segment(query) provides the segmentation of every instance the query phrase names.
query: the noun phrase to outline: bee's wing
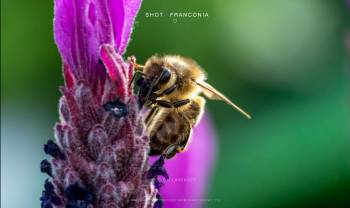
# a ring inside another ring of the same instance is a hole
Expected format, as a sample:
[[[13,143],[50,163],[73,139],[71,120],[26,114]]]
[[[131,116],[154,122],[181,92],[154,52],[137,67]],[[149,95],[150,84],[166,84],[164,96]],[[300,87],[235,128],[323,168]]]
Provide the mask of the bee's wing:
[[[203,92],[205,96],[211,99],[222,100],[224,101],[231,106],[247,117],[249,119],[251,119],[251,116],[235,104],[225,96],[214,88],[214,87],[209,84],[205,82],[196,82],[196,84],[202,88],[202,92]]]

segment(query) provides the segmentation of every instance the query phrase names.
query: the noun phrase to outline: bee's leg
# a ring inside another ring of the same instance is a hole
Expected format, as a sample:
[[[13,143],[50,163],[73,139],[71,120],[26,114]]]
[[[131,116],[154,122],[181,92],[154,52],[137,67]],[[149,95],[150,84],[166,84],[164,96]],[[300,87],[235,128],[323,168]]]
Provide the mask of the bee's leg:
[[[157,113],[159,109],[157,108],[159,107],[153,107],[147,116],[145,120],[146,127],[147,125],[148,127],[150,123],[153,119],[153,118]]]
[[[175,84],[170,87],[164,90],[159,96],[162,96],[171,94],[177,87],[177,85]]]
[[[173,108],[173,104],[171,102],[164,100],[155,100],[154,103],[159,106],[166,108]]]
[[[179,100],[174,102],[170,102],[165,100],[155,100],[154,103],[159,106],[167,108],[177,108],[187,104],[190,103],[190,99],[185,99],[183,100]]]
[[[165,150],[162,155],[167,159],[169,159],[175,156],[178,151],[177,144],[171,144],[173,145],[169,145]]]
[[[190,103],[190,99],[186,99],[182,100],[179,100],[172,103],[174,108],[180,107],[189,103]]]
[[[161,93],[160,94],[154,93],[152,93],[149,97],[149,101],[150,99],[152,104],[156,103],[156,101],[155,103],[156,99],[165,95],[168,95],[174,91],[177,87],[177,85],[175,84],[170,87],[166,89]]]

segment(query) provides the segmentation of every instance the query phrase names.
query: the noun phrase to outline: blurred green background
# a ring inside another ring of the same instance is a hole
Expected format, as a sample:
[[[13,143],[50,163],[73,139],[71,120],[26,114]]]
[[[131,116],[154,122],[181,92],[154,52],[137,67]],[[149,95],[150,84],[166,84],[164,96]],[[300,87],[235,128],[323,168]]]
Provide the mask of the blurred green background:
[[[303,0],[230,1],[144,0],[127,53],[135,55],[141,63],[155,53],[173,53],[194,58],[205,68],[209,76],[209,82],[253,115],[253,120],[248,120],[220,102],[209,101],[207,107],[213,118],[218,137],[218,155],[207,198],[216,200],[207,203],[206,207],[214,208],[329,207],[350,207],[350,148],[349,75],[345,41],[349,28],[349,10],[343,1]],[[1,0],[1,7],[1,204],[3,208],[37,207],[45,176],[39,172],[39,163],[44,156],[41,145],[53,134],[52,127],[58,119],[57,102],[59,97],[58,88],[62,83],[60,58],[53,40],[52,27],[53,1],[39,1]],[[176,23],[169,16],[169,12],[208,12],[209,18],[178,18]],[[163,12],[163,18],[147,18],[146,12]]]

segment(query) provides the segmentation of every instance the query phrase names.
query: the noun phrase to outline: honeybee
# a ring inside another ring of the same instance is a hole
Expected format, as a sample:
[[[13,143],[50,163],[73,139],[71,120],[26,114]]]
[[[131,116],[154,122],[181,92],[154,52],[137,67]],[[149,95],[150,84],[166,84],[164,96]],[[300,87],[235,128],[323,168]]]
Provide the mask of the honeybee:
[[[197,125],[202,116],[206,100],[198,94],[203,93],[207,98],[212,99],[222,100],[250,119],[250,115],[244,111],[212,86],[205,82],[206,76],[204,71],[194,60],[175,55],[167,55],[163,56],[153,56],[147,60],[144,66],[136,64],[134,80],[136,73],[142,74],[135,84],[139,86],[138,97],[141,106],[145,106],[151,109],[145,121],[150,138],[150,155],[163,155],[166,159],[170,159],[178,153],[185,151],[190,141],[192,131],[193,127]]]

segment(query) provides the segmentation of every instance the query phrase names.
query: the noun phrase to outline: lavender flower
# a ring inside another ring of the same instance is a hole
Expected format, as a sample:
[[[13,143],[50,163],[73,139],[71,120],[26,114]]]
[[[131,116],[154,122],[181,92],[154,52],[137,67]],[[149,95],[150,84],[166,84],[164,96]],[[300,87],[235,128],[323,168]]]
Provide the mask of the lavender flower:
[[[112,207],[153,207],[157,199],[158,192],[153,183],[154,177],[147,177],[149,168],[148,161],[149,141],[144,124],[142,113],[138,109],[136,98],[128,86],[132,78],[135,62],[135,58],[130,58],[126,63],[121,56],[124,52],[128,43],[132,29],[133,22],[141,4],[141,0],[117,0],[113,1],[105,0],[55,0],[55,11],[54,26],[55,40],[62,58],[65,86],[60,88],[62,95],[59,104],[60,121],[55,125],[55,141],[50,140],[44,146],[44,151],[52,157],[51,161],[44,160],[41,164],[41,171],[52,177],[52,182],[47,180],[41,199],[41,208],[60,207],[75,208]]]
[[[164,208],[175,208],[179,207],[184,208],[200,208],[206,200],[205,196],[208,183],[215,159],[215,151],[216,147],[215,138],[215,133],[210,121],[209,116],[205,114],[199,124],[194,129],[191,142],[187,151],[181,154],[177,154],[172,160],[167,160],[164,167],[168,171],[170,180],[160,188],[160,194],[163,199]],[[151,162],[152,162],[158,158],[151,158]]]

